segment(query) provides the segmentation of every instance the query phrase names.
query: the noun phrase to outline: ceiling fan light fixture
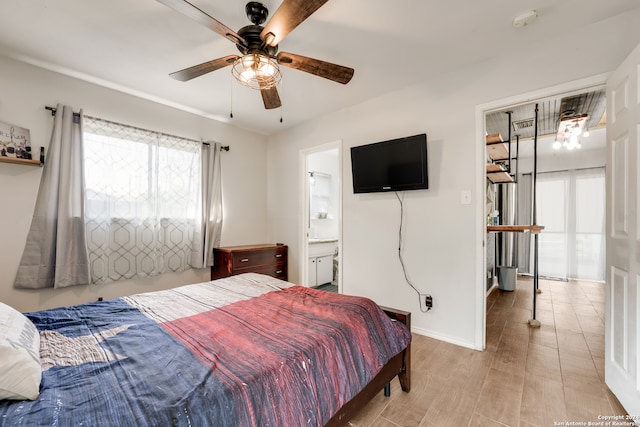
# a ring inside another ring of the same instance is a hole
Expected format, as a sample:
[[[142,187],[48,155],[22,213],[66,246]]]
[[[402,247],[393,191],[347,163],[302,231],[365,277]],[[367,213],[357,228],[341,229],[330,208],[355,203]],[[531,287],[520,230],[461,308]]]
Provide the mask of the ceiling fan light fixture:
[[[556,141],[563,141],[563,146],[568,150],[578,149],[581,148],[581,137],[588,136],[587,126],[588,114],[575,115],[573,112],[570,114],[563,114],[560,120],[556,136]],[[556,148],[555,142],[552,148]]]
[[[232,69],[232,74],[241,85],[258,90],[269,89],[275,87],[280,83],[282,76],[278,64],[271,58],[262,54],[256,53],[249,53],[237,59],[234,63]]]
[[[569,150],[573,150],[577,146],[578,142],[578,135],[574,134],[569,137],[569,141],[568,144],[566,148]]]

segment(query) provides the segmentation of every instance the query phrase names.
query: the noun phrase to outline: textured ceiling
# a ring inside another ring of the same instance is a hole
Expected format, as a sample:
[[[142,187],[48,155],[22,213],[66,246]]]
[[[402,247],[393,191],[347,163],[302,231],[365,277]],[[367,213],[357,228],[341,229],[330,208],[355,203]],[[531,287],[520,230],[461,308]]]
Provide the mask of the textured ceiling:
[[[233,44],[204,26],[153,0],[1,0],[0,5],[0,54],[42,67],[267,135],[273,134],[320,116],[356,105],[384,94],[419,84],[429,87],[430,81],[457,71],[538,52],[541,71],[546,71],[548,82],[554,68],[576,56],[581,59],[595,51],[607,56],[601,60],[606,70],[612,69],[640,41],[640,0],[492,0],[410,1],[330,0],[280,43],[280,50],[323,60],[354,68],[354,78],[346,86],[295,70],[283,68],[283,80],[279,90],[283,108],[265,111],[259,92],[232,83],[229,67],[186,82],[171,80],[168,73],[238,52]],[[194,4],[235,31],[248,24],[244,9],[246,1],[192,0]],[[535,22],[522,28],[512,27],[514,17],[534,7],[540,16]],[[566,58],[543,58],[544,53],[558,46],[566,46]],[[264,0],[272,15],[283,0]],[[517,80],[517,63],[514,63],[513,81]],[[228,116],[233,107],[233,120]],[[82,106],[88,113],[91,106]]]

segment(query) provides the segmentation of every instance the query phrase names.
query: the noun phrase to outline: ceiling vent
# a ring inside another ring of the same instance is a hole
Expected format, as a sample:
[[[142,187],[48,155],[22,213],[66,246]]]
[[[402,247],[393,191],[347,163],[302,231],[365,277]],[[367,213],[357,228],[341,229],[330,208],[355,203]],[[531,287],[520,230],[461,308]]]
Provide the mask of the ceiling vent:
[[[531,129],[533,128],[534,124],[535,118],[530,118],[528,119],[520,120],[512,122],[513,130],[516,133]]]

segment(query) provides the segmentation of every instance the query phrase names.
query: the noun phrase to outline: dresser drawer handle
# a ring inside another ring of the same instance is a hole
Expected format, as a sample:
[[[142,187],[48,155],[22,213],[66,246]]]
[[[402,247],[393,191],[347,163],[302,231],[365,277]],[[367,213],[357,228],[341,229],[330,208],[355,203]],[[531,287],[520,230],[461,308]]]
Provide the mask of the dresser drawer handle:
[[[280,270],[276,270],[275,274],[276,272],[276,274],[280,274],[284,271]]]
[[[243,258],[245,259],[241,259],[240,262],[244,263],[249,261],[249,258]]]
[[[276,254],[275,257],[278,258],[282,257],[282,254]]]

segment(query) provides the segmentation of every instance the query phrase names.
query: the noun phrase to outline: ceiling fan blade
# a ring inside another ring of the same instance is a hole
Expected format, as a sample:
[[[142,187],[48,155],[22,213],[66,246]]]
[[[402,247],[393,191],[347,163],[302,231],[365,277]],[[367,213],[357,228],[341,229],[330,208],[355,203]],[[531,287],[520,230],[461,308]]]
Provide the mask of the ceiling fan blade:
[[[339,83],[346,84],[350,81],[354,73],[354,69],[320,60],[302,56],[285,52],[280,52],[276,58],[279,64],[287,67],[292,68],[322,77]]]
[[[178,71],[171,73],[170,76],[175,79],[181,81],[188,81],[192,79],[227,66],[233,64],[235,60],[239,58],[237,55],[230,55],[197,65]]]
[[[290,32],[329,0],[284,0],[266,25],[261,33],[260,37],[268,46],[275,46],[281,42]],[[270,32],[273,36],[268,36]]]
[[[268,89],[261,89],[261,93],[265,109],[272,109],[280,107],[282,105],[276,86]]]
[[[161,3],[178,12],[194,20],[216,32],[234,43],[243,45],[246,43],[244,39],[234,31],[229,28],[199,8],[185,0],[156,0]]]

